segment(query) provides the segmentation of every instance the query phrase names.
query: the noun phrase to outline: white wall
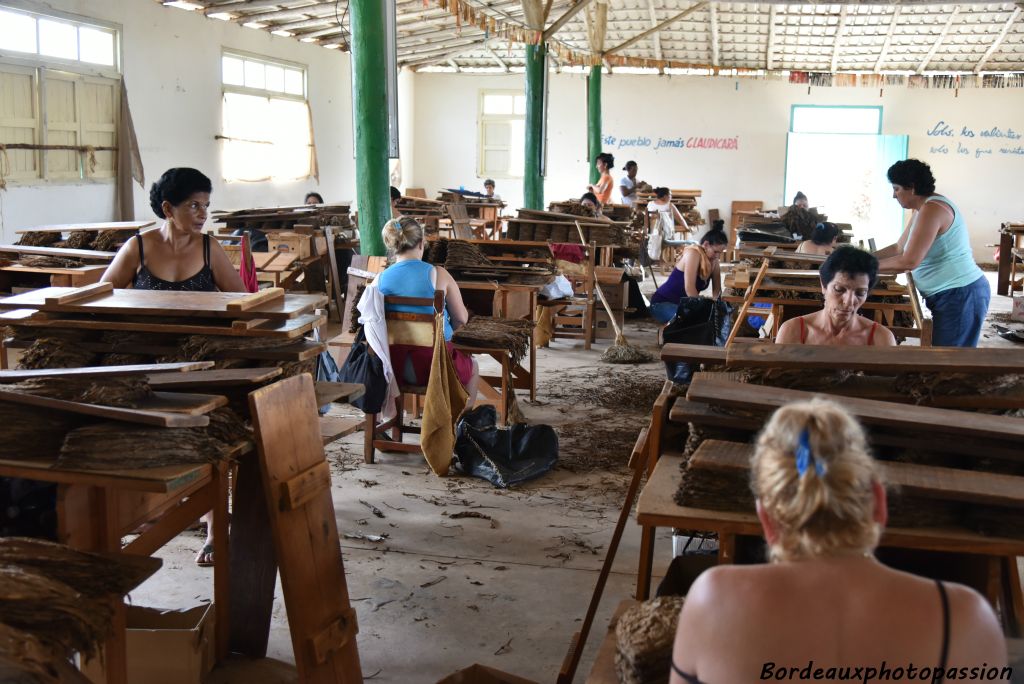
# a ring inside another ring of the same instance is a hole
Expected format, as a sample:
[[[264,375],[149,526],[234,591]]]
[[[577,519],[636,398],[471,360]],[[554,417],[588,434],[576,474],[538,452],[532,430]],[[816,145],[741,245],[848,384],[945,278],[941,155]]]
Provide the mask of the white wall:
[[[983,245],[997,241],[996,232],[1001,221],[1024,219],[1024,203],[1019,189],[1024,173],[1024,154],[1001,154],[1000,148],[1020,149],[1024,140],[982,139],[979,132],[994,127],[1024,132],[1024,89],[929,90],[898,88],[818,88],[764,80],[614,74],[603,78],[603,133],[616,139],[605,148],[615,155],[618,169],[630,158],[639,162],[641,178],[656,185],[704,190],[699,209],[718,208],[727,219],[732,200],[762,200],[768,208],[782,204],[787,132],[792,104],[882,105],[884,134],[909,134],[909,154],[932,164],[939,192],[949,195],[965,214],[977,259],[991,261],[991,250]],[[477,100],[479,90],[523,88],[523,75],[416,74],[416,180],[431,193],[444,186],[475,186],[482,182],[477,173]],[[549,99],[548,159],[545,202],[581,195],[587,182],[586,137],[586,83],[583,75],[558,74],[552,77]],[[688,140],[692,137],[736,139],[737,149],[655,148],[659,138]],[[498,191],[514,209],[522,203],[521,181],[498,180]],[[957,134],[952,137],[928,136],[939,121],[947,121]],[[823,173],[842,159],[823,159]],[[975,131],[975,139],[960,136],[964,125]],[[975,158],[976,148],[993,149],[993,154]],[[957,153],[958,142],[970,151],[965,156]],[[948,152],[931,151],[942,143],[948,145]]]
[[[216,210],[301,203],[305,191],[316,190],[328,201],[355,199],[349,55],[179,10],[148,0],[50,0],[48,8],[122,25],[124,75],[146,175],[147,189],[134,185],[136,218],[155,218],[148,204],[148,186],[170,166],[193,166],[213,179],[212,203]],[[220,132],[221,110],[220,60],[223,47],[301,63],[308,67],[308,89],[319,161],[320,184],[313,179],[286,183],[227,183],[221,178],[220,145],[213,137]],[[1,196],[4,242],[14,240],[14,230],[39,224],[113,220],[115,211],[113,181],[98,183],[24,185],[11,183]]]

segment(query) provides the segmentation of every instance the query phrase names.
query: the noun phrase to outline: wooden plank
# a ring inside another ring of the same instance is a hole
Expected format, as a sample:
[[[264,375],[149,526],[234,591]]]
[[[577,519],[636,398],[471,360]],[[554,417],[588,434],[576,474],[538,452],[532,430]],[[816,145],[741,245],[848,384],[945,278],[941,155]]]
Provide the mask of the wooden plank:
[[[1005,442],[1020,442],[1024,437],[1024,419],[919,406],[846,397],[733,382],[710,381],[696,378],[689,387],[687,398],[716,405],[768,412],[795,401],[806,401],[816,397],[824,396],[845,408],[863,423],[908,431],[971,438],[992,439]],[[1020,457],[1024,459],[1024,452],[1020,452]]]
[[[702,345],[668,343],[663,346],[661,352],[661,360],[669,362],[686,361],[692,363],[705,363],[717,365],[725,365],[728,353],[725,348]]]
[[[110,261],[116,256],[116,252],[111,252],[77,249],[38,246],[6,245],[0,245],[0,253],[14,253],[24,255],[40,255],[70,258],[78,258],[97,261]]]
[[[340,620],[343,624],[336,631],[353,637],[356,628],[345,579],[334,506],[329,487],[300,509],[279,511],[275,494],[284,481],[325,461],[325,454],[318,434],[316,407],[312,379],[304,373],[256,390],[250,394],[250,406],[256,433],[259,459],[282,585],[295,658],[300,680],[312,684],[362,681],[362,676],[355,638],[327,640],[327,648],[337,646],[325,652],[324,628]]]
[[[283,299],[277,299],[239,312],[228,307],[231,303],[248,297],[248,293],[228,292],[188,292],[122,289],[116,289],[107,295],[92,300],[64,305],[48,305],[46,301],[72,292],[74,288],[49,287],[0,300],[0,309],[13,309],[30,308],[56,313],[80,313],[167,317],[170,311],[176,317],[293,319],[325,304],[326,296],[318,294],[286,294]]]
[[[220,395],[177,392],[164,392],[156,391],[151,396],[137,401],[135,409],[142,410],[184,414],[193,416],[204,415],[215,409],[228,405],[227,397]]]
[[[109,282],[100,282],[73,289],[73,291],[59,296],[44,299],[46,306],[53,306],[80,302],[97,296],[111,292],[113,289],[113,284]]]
[[[762,367],[779,368],[864,370],[879,374],[893,374],[905,372],[941,372],[1003,374],[1024,373],[1024,356],[1018,349],[1000,348],[950,348],[831,346],[787,344],[761,344],[729,349],[726,365],[730,368],[753,368]]]
[[[164,427],[202,427],[209,424],[209,419],[204,415],[191,415],[176,413],[105,406],[68,401],[15,392],[0,390],[0,400],[23,405],[84,415],[113,420]]]
[[[324,446],[341,438],[359,431],[364,427],[365,422],[364,418],[360,417],[322,416],[319,420],[319,424],[321,440]]]
[[[153,225],[157,222],[153,220],[138,221],[112,222],[86,223],[50,224],[14,231],[17,234],[21,234],[37,232],[58,232],[89,231],[126,230],[139,230]]]
[[[627,599],[620,602],[614,611],[608,625],[607,632],[602,640],[590,671],[584,684],[620,684],[615,664],[615,658],[617,649],[616,628],[619,618],[628,609],[638,605],[638,601]]]
[[[140,469],[120,469],[116,471],[78,470],[64,467],[55,469],[52,460],[14,460],[0,459],[0,477],[15,477],[64,484],[106,487],[142,492],[165,493],[179,490],[191,484],[210,477],[211,466],[207,464],[174,466]]]
[[[147,379],[152,388],[157,389],[172,390],[239,387],[248,387],[264,384],[280,376],[282,371],[279,367],[222,369],[176,373],[149,373]],[[212,366],[214,362],[203,362],[207,367]]]
[[[38,316],[30,309],[20,309],[0,314],[0,323],[14,324],[36,327],[66,329],[105,330],[175,334],[241,337],[260,337],[292,339],[300,337],[325,323],[325,316],[306,314],[281,321],[274,327],[234,328],[231,321],[225,321],[224,325],[215,324],[211,321],[198,320],[193,323],[156,322],[152,323],[120,319],[116,317],[102,318],[95,316],[81,318],[68,315],[60,318]]]
[[[198,361],[194,362],[183,362],[152,364],[101,366],[74,368],[64,368],[21,370],[0,370],[0,383],[17,382],[28,379],[70,377],[78,378],[89,377],[101,378],[159,373],[170,378],[189,375],[193,372],[204,374],[221,371],[201,371],[214,365],[213,361]]]
[[[682,476],[682,455],[666,454],[659,461],[640,496],[637,506],[637,522],[643,525],[756,536],[761,536],[762,530],[754,511],[742,512],[714,511],[681,506],[674,501]],[[886,528],[879,545],[887,546],[1003,556],[1010,555],[1015,556],[1024,555],[1024,541],[985,536],[962,529],[922,529]]]
[[[1024,504],[1024,477],[969,470],[888,461],[879,463],[886,486],[900,487],[902,492],[921,496],[926,498],[1022,508]],[[690,462],[693,467],[747,472],[756,448],[751,444],[706,439],[694,452]]]
[[[248,311],[258,306],[264,305],[284,298],[284,290],[281,288],[274,287],[272,288],[267,288],[258,292],[248,294],[242,297],[232,300],[226,304],[226,309],[231,312],[239,312]]]
[[[317,406],[323,406],[329,403],[335,402],[348,403],[362,396],[365,391],[365,386],[359,383],[350,383],[317,381],[314,386]]]
[[[325,489],[329,490],[331,485],[330,467],[325,460],[281,483],[280,487],[279,510],[284,511],[291,511],[299,509],[314,498],[320,495]]]
[[[18,274],[30,273],[35,274],[42,274],[54,276],[69,276],[73,279],[77,276],[83,278],[94,278],[97,282],[108,266],[102,265],[86,265],[75,267],[45,266],[28,266],[15,262],[6,266],[0,267],[0,271],[7,273]]]

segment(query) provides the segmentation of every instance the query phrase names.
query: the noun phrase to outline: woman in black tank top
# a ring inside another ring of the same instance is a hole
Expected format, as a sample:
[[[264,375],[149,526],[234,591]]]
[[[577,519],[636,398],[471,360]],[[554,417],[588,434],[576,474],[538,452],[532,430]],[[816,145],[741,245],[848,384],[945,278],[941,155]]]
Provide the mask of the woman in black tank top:
[[[115,287],[172,291],[246,291],[242,281],[220,244],[202,232],[207,216],[212,185],[208,177],[195,169],[175,168],[167,171],[150,189],[150,203],[154,213],[166,222],[159,228],[141,233],[124,244],[102,277],[102,281],[113,283]]]
[[[191,292],[204,291],[223,291],[244,292],[245,288],[239,274],[231,264],[220,244],[202,232],[207,216],[212,183],[204,174],[192,168],[174,168],[166,171],[150,190],[150,203],[154,213],[166,221],[161,228],[138,234],[122,246],[101,279],[117,288],[131,287],[138,289]],[[212,514],[208,513],[202,517],[207,524],[207,539],[196,558],[196,563],[203,567],[213,565],[213,533]],[[195,268],[201,253],[201,266]]]

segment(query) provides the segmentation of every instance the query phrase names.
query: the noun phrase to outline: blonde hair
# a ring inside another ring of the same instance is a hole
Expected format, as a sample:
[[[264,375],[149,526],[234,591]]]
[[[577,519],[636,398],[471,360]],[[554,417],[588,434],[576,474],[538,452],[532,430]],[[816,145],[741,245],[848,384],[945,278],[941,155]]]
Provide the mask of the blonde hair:
[[[413,217],[400,217],[387,221],[382,230],[382,238],[387,248],[398,255],[420,245],[424,239],[424,229]]]
[[[776,411],[758,437],[752,462],[751,485],[754,494],[775,524],[777,537],[770,549],[772,560],[792,560],[849,553],[868,553],[877,546],[882,527],[874,521],[875,501],[873,483],[881,481],[879,467],[868,451],[863,430],[854,418],[837,404],[822,398],[786,405]],[[798,455],[804,445],[810,449],[802,463],[804,474],[799,473]]]

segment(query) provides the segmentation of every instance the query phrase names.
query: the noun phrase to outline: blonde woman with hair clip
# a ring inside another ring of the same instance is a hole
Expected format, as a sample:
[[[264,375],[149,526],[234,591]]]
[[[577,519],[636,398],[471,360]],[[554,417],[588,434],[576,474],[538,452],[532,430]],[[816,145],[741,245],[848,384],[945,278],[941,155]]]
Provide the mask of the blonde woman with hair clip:
[[[751,485],[772,562],[766,565],[718,566],[702,574],[691,587],[680,615],[672,662],[671,684],[752,682],[761,680],[842,679],[868,682],[889,678],[934,682],[965,679],[970,672],[996,672],[1008,680],[1006,645],[995,614],[983,597],[966,586],[926,579],[883,566],[873,556],[887,518],[886,493],[877,464],[869,453],[862,428],[843,408],[827,400],[816,400],[791,404],[776,411],[758,438],[751,471]]]
[[[453,348],[451,341],[453,331],[466,323],[469,317],[458,286],[453,277],[442,267],[422,261],[425,245],[423,227],[412,217],[400,217],[388,221],[382,230],[383,242],[395,256],[395,261],[377,277],[377,285],[381,295],[432,299],[436,289],[445,292],[444,335],[457,375],[469,394],[468,407],[474,404],[479,373],[477,363],[473,357]],[[432,348],[392,344],[390,348],[390,355],[395,374],[402,384],[425,386],[429,377],[432,354]],[[433,313],[430,306],[386,305],[384,310],[415,313]]]

